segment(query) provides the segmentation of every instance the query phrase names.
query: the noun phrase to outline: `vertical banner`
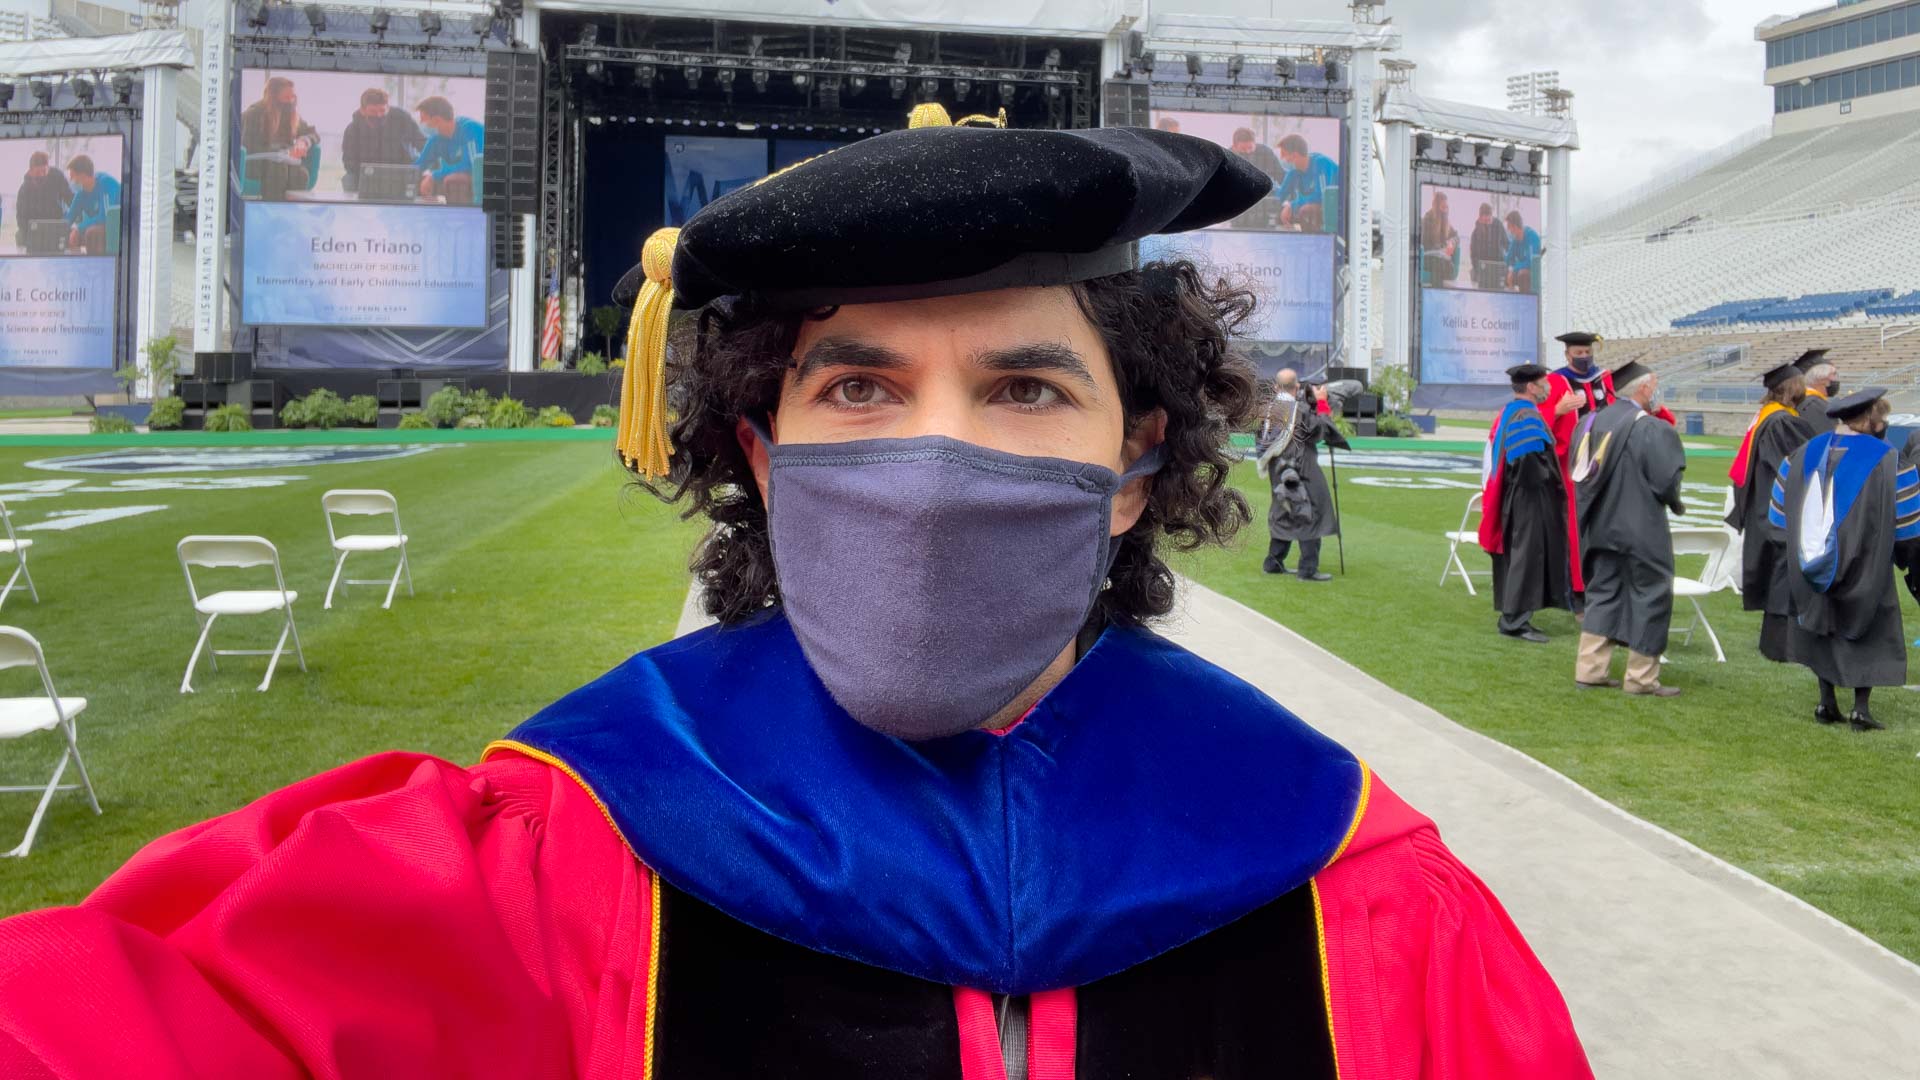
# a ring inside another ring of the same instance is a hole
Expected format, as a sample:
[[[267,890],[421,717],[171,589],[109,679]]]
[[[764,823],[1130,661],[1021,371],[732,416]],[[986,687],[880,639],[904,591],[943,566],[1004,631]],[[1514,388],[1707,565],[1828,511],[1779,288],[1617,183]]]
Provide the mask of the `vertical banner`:
[[[225,297],[222,284],[227,240],[228,140],[226,107],[229,95],[228,54],[232,0],[210,0],[205,6],[202,53],[199,74],[202,90],[199,131],[200,178],[199,183],[195,261],[195,283],[194,348],[198,351],[222,351]]]
[[[695,213],[714,199],[732,190],[749,185],[767,175],[768,147],[765,139],[692,136],[669,136],[665,143],[665,223],[670,226],[682,226]]]
[[[1341,353],[1334,362],[1343,366],[1372,367],[1372,275],[1371,270],[1374,211],[1371,179],[1374,167],[1375,108],[1374,91],[1377,55],[1373,49],[1358,49],[1353,55],[1350,72],[1353,81],[1348,129],[1351,145],[1352,174],[1363,179],[1354,185],[1347,234],[1347,273],[1346,316]]]

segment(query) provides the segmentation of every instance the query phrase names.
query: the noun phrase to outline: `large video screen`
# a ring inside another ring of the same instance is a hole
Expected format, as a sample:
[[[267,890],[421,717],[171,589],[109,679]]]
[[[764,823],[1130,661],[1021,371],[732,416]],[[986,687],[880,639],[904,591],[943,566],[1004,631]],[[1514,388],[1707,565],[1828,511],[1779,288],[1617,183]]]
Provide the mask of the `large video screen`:
[[[1538,360],[1542,201],[1539,197],[1424,183],[1419,186],[1418,220],[1415,233],[1420,285],[1420,369],[1422,382],[1449,384],[1505,384],[1507,367]]]
[[[764,139],[670,135],[665,140],[664,222],[670,226],[680,226],[711,201],[728,192],[754,183],[768,174],[768,141]]]
[[[243,205],[242,320],[249,325],[364,326],[422,328],[473,328],[487,325],[490,242],[485,212],[473,208],[431,211],[395,205],[339,203],[306,205],[260,201]]]
[[[240,73],[237,165],[244,199],[297,202],[376,202],[435,207],[479,205],[484,147],[485,79],[476,77],[249,68]]]
[[[93,135],[0,139],[0,366],[63,368],[111,368],[114,363],[114,339],[125,159],[123,138],[118,135]]]
[[[1204,230],[1147,240],[1142,246],[1143,258],[1187,257],[1228,275],[1255,290],[1259,304],[1244,334],[1254,341],[1277,344],[1331,344],[1334,332],[1336,239],[1341,229],[1343,208],[1342,123],[1339,118],[1155,109],[1149,118],[1156,128],[1204,138],[1231,151],[1259,169],[1273,184],[1268,196],[1236,218]]]

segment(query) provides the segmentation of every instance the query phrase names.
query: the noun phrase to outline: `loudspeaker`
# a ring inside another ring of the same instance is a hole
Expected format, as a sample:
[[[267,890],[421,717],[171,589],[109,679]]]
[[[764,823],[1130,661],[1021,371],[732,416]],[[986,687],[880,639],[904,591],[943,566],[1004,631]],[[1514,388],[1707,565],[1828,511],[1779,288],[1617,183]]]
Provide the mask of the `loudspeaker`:
[[[482,207],[494,214],[529,214],[538,213],[541,106],[544,83],[539,54],[530,50],[495,50],[488,53],[485,120],[487,143],[482,162]]]
[[[504,270],[518,269],[525,264],[525,219],[517,213],[491,215],[493,267],[497,269]]]
[[[1103,84],[1101,124],[1110,127],[1151,127],[1149,87],[1145,82],[1134,82],[1126,80],[1108,80]]]
[[[214,383],[229,383],[245,381],[252,378],[252,354],[247,352],[201,352],[195,354],[194,373],[201,379]]]

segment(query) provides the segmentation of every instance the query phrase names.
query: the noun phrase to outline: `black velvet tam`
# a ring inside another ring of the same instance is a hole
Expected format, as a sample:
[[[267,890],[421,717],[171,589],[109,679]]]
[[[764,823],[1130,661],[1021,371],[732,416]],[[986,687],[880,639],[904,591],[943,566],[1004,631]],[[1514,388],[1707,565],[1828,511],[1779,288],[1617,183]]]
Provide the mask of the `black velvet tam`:
[[[1849,420],[1862,415],[1887,393],[1887,389],[1883,387],[1866,387],[1829,402],[1827,410],[1828,418],[1835,420]]]
[[[1506,373],[1515,386],[1520,386],[1545,377],[1550,373],[1548,369],[1542,365],[1531,363],[1526,363],[1507,368]]]
[[[1592,346],[1600,340],[1599,335],[1582,331],[1573,331],[1557,336],[1555,340],[1569,346]]]
[[[1135,242],[1152,234],[1195,229],[1231,219],[1271,192],[1272,182],[1254,166],[1201,138],[1148,129],[1035,130],[941,126],[902,130],[849,144],[715,199],[682,227],[671,269],[676,306],[697,307],[724,296],[754,294],[776,306],[792,309],[967,293],[1014,286],[1063,284],[1116,273],[1136,265]],[[644,279],[636,267],[616,288],[616,302],[630,302]]]

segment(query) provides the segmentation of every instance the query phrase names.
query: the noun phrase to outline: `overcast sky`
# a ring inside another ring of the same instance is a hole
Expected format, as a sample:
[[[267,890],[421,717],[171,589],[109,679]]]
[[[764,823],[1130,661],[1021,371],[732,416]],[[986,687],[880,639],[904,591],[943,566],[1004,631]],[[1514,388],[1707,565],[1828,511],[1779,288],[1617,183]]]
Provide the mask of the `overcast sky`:
[[[1402,33],[1402,56],[1419,64],[1414,85],[1426,95],[1504,108],[1507,76],[1534,69],[1558,69],[1563,87],[1572,90],[1583,146],[1575,160],[1577,199],[1600,200],[1652,178],[1666,166],[1710,149],[1771,119],[1771,94],[1763,87],[1763,47],[1753,39],[1754,26],[1769,15],[1800,12],[1821,6],[1818,0],[1388,0],[1386,10]],[[1157,0],[1156,9],[1313,18],[1347,18],[1347,0]]]

